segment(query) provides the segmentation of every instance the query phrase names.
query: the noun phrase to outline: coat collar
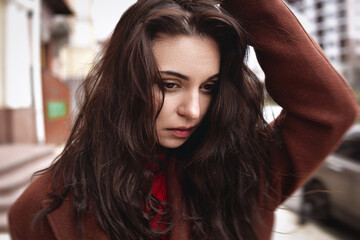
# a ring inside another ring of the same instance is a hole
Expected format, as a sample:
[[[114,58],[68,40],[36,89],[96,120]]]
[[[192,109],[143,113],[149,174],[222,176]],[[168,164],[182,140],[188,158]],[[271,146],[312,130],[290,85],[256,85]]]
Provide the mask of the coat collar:
[[[93,215],[89,213],[85,214],[83,222],[84,230],[84,235],[82,239],[79,233],[78,233],[73,215],[72,208],[70,202],[67,197],[63,202],[60,207],[48,214],[47,215],[47,219],[52,230],[57,240],[79,240],[77,239],[109,240],[109,238],[99,225]],[[49,202],[49,200],[43,200],[41,204],[44,208]]]

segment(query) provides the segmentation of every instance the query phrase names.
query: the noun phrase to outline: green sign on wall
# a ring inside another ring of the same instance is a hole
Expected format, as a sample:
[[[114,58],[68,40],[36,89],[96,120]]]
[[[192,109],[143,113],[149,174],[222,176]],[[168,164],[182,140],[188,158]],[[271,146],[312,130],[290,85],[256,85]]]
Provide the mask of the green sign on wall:
[[[47,104],[47,115],[48,119],[53,119],[62,117],[66,116],[67,112],[67,106],[65,101],[48,101]]]

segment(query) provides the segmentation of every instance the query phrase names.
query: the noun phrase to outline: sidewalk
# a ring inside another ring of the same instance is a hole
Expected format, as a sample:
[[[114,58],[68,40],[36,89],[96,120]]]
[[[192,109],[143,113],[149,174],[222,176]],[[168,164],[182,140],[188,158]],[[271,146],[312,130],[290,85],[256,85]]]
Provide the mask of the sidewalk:
[[[10,240],[10,236],[7,234],[0,234],[0,240]]]
[[[335,237],[331,235],[323,229],[319,228],[316,224],[310,222],[303,226],[298,224],[298,218],[297,214],[285,207],[280,206],[277,210],[275,214],[276,218],[272,240],[340,240],[340,238]]]

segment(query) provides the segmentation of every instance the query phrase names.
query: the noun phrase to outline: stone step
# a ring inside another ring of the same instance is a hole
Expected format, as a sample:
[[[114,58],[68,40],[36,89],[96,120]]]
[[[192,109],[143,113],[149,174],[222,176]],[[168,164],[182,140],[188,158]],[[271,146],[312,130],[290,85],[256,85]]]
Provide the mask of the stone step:
[[[35,172],[43,169],[49,166],[50,164],[55,158],[57,154],[54,152],[45,156],[39,157],[41,158],[30,160],[32,161],[24,162],[20,167],[20,165],[16,168],[12,168],[12,171],[3,172],[0,176],[0,201],[3,196],[6,195],[30,182],[32,177]]]
[[[3,212],[1,212],[0,215],[0,233],[3,233],[8,232],[8,218],[7,213]]]
[[[53,145],[44,145],[22,144],[0,144],[0,175],[11,171],[24,164],[48,155],[54,152],[55,146]]]

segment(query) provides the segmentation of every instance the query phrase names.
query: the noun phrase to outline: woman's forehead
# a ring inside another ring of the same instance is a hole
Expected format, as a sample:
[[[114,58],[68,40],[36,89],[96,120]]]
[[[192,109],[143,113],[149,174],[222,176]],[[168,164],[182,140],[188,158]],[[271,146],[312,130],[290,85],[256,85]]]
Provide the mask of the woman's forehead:
[[[153,52],[160,71],[173,71],[191,76],[210,76],[218,73],[220,66],[220,54],[216,42],[212,39],[208,37],[178,35],[178,36],[163,35],[155,41],[153,45]]]

